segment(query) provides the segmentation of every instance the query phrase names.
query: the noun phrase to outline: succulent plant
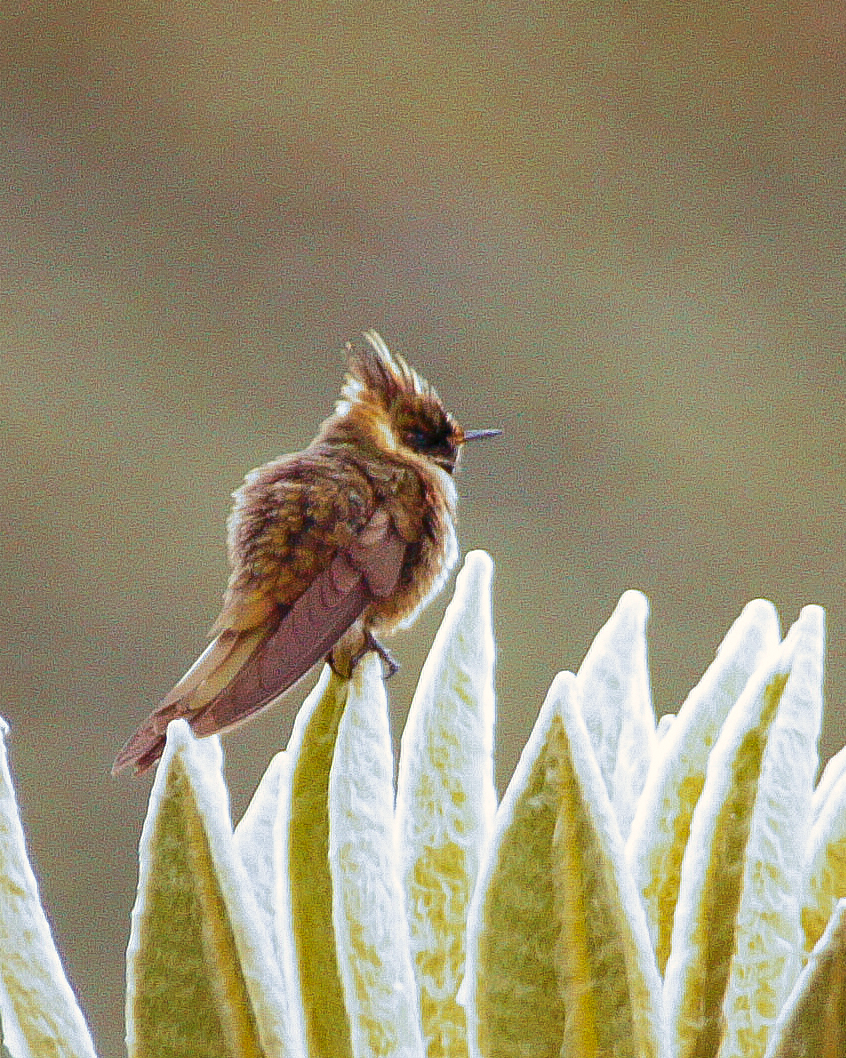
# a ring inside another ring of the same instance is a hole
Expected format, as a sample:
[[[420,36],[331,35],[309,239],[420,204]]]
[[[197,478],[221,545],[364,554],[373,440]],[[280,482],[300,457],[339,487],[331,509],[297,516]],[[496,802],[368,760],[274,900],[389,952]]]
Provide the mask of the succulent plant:
[[[184,721],[171,723],[141,836],[139,883],[127,956],[127,1042],[130,1058],[307,1058],[539,1058],[551,1055],[657,1058],[783,1058],[846,1054],[846,758],[833,757],[814,790],[822,709],[823,613],[807,606],[782,641],[775,608],[759,599],[744,609],[677,715],[656,725],[648,683],[645,597],[627,591],[578,671],[557,675],[498,808],[493,784],[494,654],[490,599],[492,564],[483,552],[472,552],[465,564],[418,685],[401,743],[396,790],[386,695],[377,660],[366,658],[347,682],[326,669],[298,715],[289,747],[272,760],[243,818],[233,830],[218,738],[195,740]],[[46,1055],[92,1058],[95,1050],[56,953],[27,856],[4,751],[0,771],[0,1009],[6,1053],[16,1058]]]

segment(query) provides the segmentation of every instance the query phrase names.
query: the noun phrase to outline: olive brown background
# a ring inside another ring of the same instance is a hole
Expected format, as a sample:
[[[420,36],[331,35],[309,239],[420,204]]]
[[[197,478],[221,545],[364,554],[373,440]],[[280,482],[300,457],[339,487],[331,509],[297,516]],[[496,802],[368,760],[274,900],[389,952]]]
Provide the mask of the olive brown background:
[[[656,711],[675,711],[746,600],[772,598],[787,626],[806,602],[827,607],[829,639],[824,756],[846,741],[844,376],[846,224],[846,21],[839,3],[484,3],[40,3],[0,12],[0,438],[3,526],[0,535],[0,709],[12,724],[10,755],[30,845],[56,936],[103,1055],[121,1054],[123,965],[148,780],[110,779],[109,766],[121,742],[201,650],[226,580],[224,525],[231,491],[253,465],[307,443],[338,393],[344,340],[375,326],[431,380],[466,427],[502,426],[505,438],[468,449],[460,479],[462,548],[484,547],[494,556],[498,678],[498,779],[503,788],[555,671],[575,667],[626,587],[651,597],[650,658]],[[226,741],[226,764],[236,816],[286,734],[306,687]],[[389,689],[399,732],[422,659],[448,594],[392,644],[404,667]]]

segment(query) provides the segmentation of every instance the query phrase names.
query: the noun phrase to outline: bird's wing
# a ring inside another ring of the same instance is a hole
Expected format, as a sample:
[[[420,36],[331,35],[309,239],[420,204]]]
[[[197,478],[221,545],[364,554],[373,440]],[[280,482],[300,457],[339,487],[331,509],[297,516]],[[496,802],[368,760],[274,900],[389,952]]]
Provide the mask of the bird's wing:
[[[315,577],[307,589],[286,609],[256,609],[252,628],[225,628],[122,749],[112,769],[115,773],[132,764],[138,774],[148,769],[162,754],[168,722],[179,717],[186,717],[197,735],[207,735],[236,725],[282,694],[330,651],[371,602],[389,596],[397,587],[408,545],[398,533],[387,512],[379,508],[352,543],[338,551],[327,567]]]

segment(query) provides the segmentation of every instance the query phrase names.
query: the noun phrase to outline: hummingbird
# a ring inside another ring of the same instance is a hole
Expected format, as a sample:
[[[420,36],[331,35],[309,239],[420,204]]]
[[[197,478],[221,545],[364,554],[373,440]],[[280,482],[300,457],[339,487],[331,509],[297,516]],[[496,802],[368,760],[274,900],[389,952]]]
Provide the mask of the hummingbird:
[[[455,523],[456,493],[453,478],[465,442],[501,435],[500,429],[465,431],[447,411],[436,391],[401,356],[391,353],[379,333],[370,329],[357,344],[347,343],[347,374],[336,406],[306,450],[274,459],[250,472],[236,493],[228,524],[229,580],[208,647],[122,748],[114,763],[113,775],[130,766],[141,775],[162,756],[169,721],[185,717],[197,737],[233,728],[277,699],[323,658],[346,679],[367,651],[377,651],[390,676],[398,666],[378,637],[410,625],[424,606],[441,590],[458,557]]]

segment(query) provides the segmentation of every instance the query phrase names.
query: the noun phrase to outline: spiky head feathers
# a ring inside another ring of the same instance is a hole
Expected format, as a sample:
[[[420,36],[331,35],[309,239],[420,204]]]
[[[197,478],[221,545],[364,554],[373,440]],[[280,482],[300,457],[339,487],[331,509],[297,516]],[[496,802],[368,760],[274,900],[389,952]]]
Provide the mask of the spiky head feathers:
[[[360,411],[370,416],[386,430],[393,444],[429,458],[450,472],[454,469],[464,437],[462,429],[447,411],[436,391],[400,355],[392,354],[379,334],[372,330],[364,334],[365,344],[347,344],[348,372],[336,412],[336,418]]]

